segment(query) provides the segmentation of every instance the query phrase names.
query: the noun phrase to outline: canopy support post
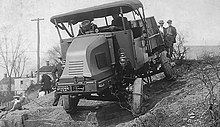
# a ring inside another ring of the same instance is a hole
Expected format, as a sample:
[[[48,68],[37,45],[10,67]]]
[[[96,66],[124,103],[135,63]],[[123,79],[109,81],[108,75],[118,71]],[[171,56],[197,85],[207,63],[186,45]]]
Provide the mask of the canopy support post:
[[[105,18],[106,26],[109,26],[107,20],[106,15]]]
[[[72,26],[71,22],[69,22],[70,30],[71,28],[72,37],[74,37],[73,27]]]
[[[62,22],[61,24],[62,26],[70,37],[74,37],[73,36],[67,29],[66,27]]]
[[[58,28],[58,25],[56,19],[54,19],[55,26],[58,32],[58,34],[61,41],[62,39],[60,32]]]
[[[121,6],[120,8],[120,13],[122,17],[123,29],[126,30],[125,25],[125,23],[123,15],[123,10]]]

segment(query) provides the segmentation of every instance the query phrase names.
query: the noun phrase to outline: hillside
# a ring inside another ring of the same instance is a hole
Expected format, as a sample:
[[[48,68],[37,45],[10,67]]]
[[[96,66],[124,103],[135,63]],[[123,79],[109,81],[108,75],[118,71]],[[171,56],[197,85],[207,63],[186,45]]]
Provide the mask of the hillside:
[[[40,98],[36,98],[36,91],[31,93],[28,97],[31,101],[29,103],[23,106],[27,110],[16,111],[9,113],[3,120],[9,127],[14,126],[15,123],[19,124],[19,118],[22,118],[24,122],[20,124],[30,127],[35,127],[39,126],[46,127],[50,127],[54,126],[59,127],[67,127],[74,126],[79,127],[92,126],[94,127],[99,126],[104,127],[108,126],[127,127],[131,127],[135,126],[140,127],[186,127],[190,126],[197,127],[207,127],[220,124],[216,122],[220,117],[218,107],[218,103],[220,99],[219,92],[220,86],[216,71],[208,69],[207,75],[212,79],[212,83],[217,83],[213,90],[213,94],[216,98],[211,108],[210,107],[208,92],[209,93],[208,87],[197,77],[203,72],[196,66],[203,63],[201,62],[196,65],[196,60],[180,66],[177,65],[179,76],[176,81],[168,81],[163,78],[163,74],[156,75],[152,83],[144,86],[144,93],[147,97],[143,105],[141,114],[137,114],[138,117],[128,110],[121,104],[115,102],[93,101],[85,100],[81,99],[76,112],[69,114],[66,113],[61,106],[61,100],[58,107],[51,106],[53,101],[53,92]],[[207,65],[205,68],[209,68]]]

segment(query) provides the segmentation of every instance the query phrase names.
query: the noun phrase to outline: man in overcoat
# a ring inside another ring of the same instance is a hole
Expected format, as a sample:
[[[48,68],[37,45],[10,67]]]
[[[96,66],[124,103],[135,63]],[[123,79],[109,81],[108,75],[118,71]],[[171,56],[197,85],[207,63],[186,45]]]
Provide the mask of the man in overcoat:
[[[168,20],[167,23],[168,23],[168,27],[166,28],[165,39],[165,45],[168,52],[170,59],[172,57],[173,51],[173,44],[176,43],[176,36],[177,34],[176,29],[173,25],[172,27],[172,20]]]
[[[53,68],[52,73],[53,78],[55,82],[55,85],[57,81],[58,82],[60,77],[61,77],[63,71],[62,64],[62,57],[58,57],[58,61],[57,65]],[[55,94],[55,98],[53,104],[53,106],[57,106],[59,101],[60,95],[56,94],[56,91]]]

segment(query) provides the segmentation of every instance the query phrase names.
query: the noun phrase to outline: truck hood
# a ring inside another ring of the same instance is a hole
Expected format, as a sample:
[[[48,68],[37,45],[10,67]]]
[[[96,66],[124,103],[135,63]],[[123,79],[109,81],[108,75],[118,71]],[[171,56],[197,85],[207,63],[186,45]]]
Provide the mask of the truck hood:
[[[91,54],[90,53],[88,49],[90,45],[95,42],[105,42],[106,40],[104,36],[102,35],[84,35],[86,36],[82,36],[74,38],[67,51],[66,58],[66,62],[64,70],[62,75],[61,78],[65,78],[82,77],[91,77],[92,75],[92,73],[89,68],[90,61],[88,59],[87,61],[87,56]]]

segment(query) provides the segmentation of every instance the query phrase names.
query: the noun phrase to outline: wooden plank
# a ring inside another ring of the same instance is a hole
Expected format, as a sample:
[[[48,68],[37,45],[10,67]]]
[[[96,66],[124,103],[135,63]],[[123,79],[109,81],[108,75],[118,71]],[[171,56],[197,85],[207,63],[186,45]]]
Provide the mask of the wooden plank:
[[[133,101],[131,102],[133,102],[132,106],[134,107],[132,107],[134,112],[137,113],[141,110],[141,106],[143,99],[143,82],[142,78],[138,78],[134,81],[133,88]]]

